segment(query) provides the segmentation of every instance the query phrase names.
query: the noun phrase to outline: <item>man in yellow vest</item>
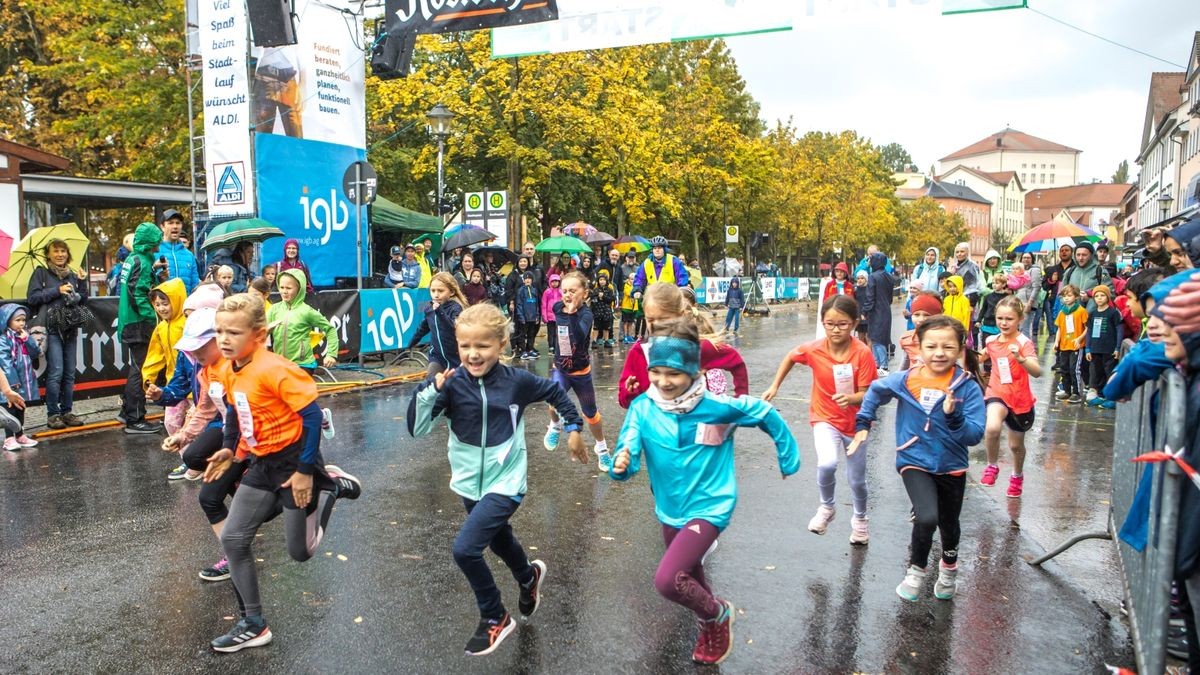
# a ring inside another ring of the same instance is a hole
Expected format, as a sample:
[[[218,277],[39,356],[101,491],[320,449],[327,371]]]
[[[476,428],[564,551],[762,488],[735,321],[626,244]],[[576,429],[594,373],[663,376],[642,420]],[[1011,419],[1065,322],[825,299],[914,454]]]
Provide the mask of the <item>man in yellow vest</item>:
[[[634,297],[640,299],[642,293],[647,285],[658,282],[672,283],[680,287],[687,287],[689,282],[689,275],[682,262],[674,255],[667,253],[667,239],[660,235],[651,239],[651,254],[638,269],[633,280]]]

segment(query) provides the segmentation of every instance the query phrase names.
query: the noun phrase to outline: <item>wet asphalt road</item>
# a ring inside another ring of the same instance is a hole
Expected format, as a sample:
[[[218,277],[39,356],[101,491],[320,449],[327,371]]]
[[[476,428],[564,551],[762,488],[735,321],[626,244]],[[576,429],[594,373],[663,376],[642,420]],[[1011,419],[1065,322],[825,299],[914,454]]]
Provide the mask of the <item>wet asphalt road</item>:
[[[0,461],[0,626],[0,670],[7,672],[394,672],[435,673],[718,672],[690,663],[696,628],[691,613],[656,596],[651,580],[663,548],[645,475],[621,485],[541,447],[542,410],[530,414],[530,493],[514,520],[515,531],[530,553],[549,564],[542,609],[490,657],[466,658],[461,650],[478,617],[471,593],[449,550],[463,516],[461,501],[449,490],[444,429],[419,442],[407,437],[403,424],[409,385],[324,398],[336,413],[338,436],[323,446],[323,455],[364,480],[364,498],[339,504],[317,557],[303,565],[290,561],[278,522],[262,528],[257,551],[265,614],[276,637],[272,645],[227,656],[208,652],[207,641],[228,630],[236,607],[229,582],[203,583],[195,574],[219,557],[218,546],[196,502],[197,484],[164,480],[176,459],[157,450],[158,440],[107,431],[53,441]],[[951,603],[931,598],[932,574],[920,603],[904,603],[893,592],[906,567],[909,503],[894,468],[890,408],[869,449],[871,543],[863,548],[849,545],[849,493],[839,475],[837,518],[823,538],[803,529],[818,504],[806,404],[811,377],[797,367],[776,402],[801,443],[801,473],[781,482],[767,436],[751,429],[738,432],[740,499],[736,515],[707,566],[716,591],[738,607],[734,652],[718,670],[731,673],[818,672],[1104,672],[1103,663],[1131,663],[1125,630],[1115,616],[1120,582],[1110,542],[1088,542],[1039,570],[1022,561],[1075,532],[1104,528],[1113,413],[1040,402],[1021,501],[1004,498],[1003,488],[1010,464],[1005,460],[997,489],[976,485],[984,452],[975,450],[964,512],[959,596]],[[812,335],[814,318],[805,315],[752,319],[737,344],[748,362],[754,394],[766,387],[783,351]],[[620,350],[594,365],[607,433],[614,438],[622,417],[613,388],[622,362]],[[508,604],[515,608],[517,587],[498,560],[489,558]]]

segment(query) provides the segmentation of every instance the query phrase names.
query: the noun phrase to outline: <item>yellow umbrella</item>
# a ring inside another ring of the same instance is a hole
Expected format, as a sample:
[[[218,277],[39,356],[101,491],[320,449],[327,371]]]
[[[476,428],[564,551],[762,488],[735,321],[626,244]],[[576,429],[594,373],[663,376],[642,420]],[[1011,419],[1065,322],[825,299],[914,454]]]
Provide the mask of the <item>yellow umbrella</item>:
[[[9,299],[25,298],[34,269],[47,266],[45,248],[50,241],[58,239],[66,243],[71,255],[71,266],[84,278],[81,271],[90,242],[74,223],[66,223],[57,225],[32,229],[20,242],[15,245],[11,254],[9,268],[0,278],[0,298]]]

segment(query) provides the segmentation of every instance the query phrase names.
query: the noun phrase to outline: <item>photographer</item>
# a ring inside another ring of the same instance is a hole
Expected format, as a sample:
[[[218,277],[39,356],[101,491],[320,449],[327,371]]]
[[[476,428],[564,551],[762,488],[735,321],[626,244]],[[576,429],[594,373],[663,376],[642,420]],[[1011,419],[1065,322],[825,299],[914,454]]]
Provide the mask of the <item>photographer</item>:
[[[88,297],[88,286],[81,272],[71,268],[72,257],[66,242],[54,238],[43,249],[47,262],[46,267],[38,267],[34,270],[28,288],[28,303],[34,315],[45,307],[47,336],[44,354],[46,361],[46,386],[47,427],[51,429],[62,429],[69,426],[81,426],[85,423],[72,412],[78,340],[80,328],[92,317],[82,302]]]

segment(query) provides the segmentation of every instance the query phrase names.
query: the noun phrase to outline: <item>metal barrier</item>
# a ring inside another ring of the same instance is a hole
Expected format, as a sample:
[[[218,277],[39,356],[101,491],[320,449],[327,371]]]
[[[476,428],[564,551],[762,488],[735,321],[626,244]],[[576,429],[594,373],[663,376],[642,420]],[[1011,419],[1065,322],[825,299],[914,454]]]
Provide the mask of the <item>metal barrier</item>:
[[[1171,585],[1173,579],[1180,489],[1191,489],[1178,466],[1171,462],[1156,464],[1133,463],[1131,459],[1145,452],[1166,446],[1178,451],[1185,443],[1186,415],[1186,383],[1178,372],[1169,369],[1157,381],[1144,384],[1134,393],[1128,402],[1118,404],[1115,427],[1108,531],[1080,534],[1029,563],[1038,566],[1086,539],[1108,539],[1116,542],[1121,567],[1124,595],[1138,668],[1140,673],[1159,673],[1164,671]],[[1147,544],[1140,552],[1114,536],[1129,515],[1137,491],[1146,471],[1152,472]]]

